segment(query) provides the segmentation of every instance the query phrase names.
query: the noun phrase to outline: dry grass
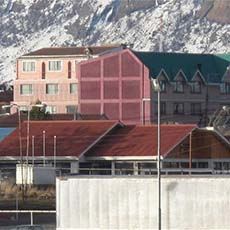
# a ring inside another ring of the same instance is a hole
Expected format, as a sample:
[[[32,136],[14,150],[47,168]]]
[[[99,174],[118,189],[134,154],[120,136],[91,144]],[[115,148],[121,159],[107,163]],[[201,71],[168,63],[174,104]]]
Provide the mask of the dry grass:
[[[25,197],[30,199],[44,200],[44,199],[48,200],[51,199],[55,199],[55,186],[27,186],[24,190]],[[0,182],[0,199],[15,199],[17,194],[18,198],[20,198],[22,197],[23,191],[21,187],[11,183],[7,182]]]

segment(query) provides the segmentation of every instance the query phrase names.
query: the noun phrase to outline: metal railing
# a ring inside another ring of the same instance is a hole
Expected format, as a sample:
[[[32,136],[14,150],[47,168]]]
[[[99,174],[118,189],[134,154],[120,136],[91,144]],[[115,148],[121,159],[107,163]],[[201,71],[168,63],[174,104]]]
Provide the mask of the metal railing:
[[[157,170],[156,168],[146,169],[135,169],[137,170],[131,169],[119,169],[103,168],[80,168],[79,173],[80,174],[94,175],[99,174],[103,174],[110,175],[114,172],[114,175],[157,175]],[[165,175],[176,174],[182,174],[180,175],[189,174],[230,174],[230,170],[216,170],[209,168],[195,168],[191,169],[185,168],[162,168],[161,170],[161,174]]]
[[[17,214],[22,213],[29,213],[30,215],[30,225],[33,225],[34,224],[33,217],[34,219],[34,214],[37,213],[55,213],[56,215],[56,210],[0,210],[0,213],[13,213]],[[18,215],[16,215],[16,219],[18,219]]]
[[[88,175],[156,175],[157,173],[157,169],[155,168],[136,168],[138,169],[130,168],[112,168],[114,169],[107,167],[108,168],[98,167],[80,167],[79,170],[79,174]],[[185,168],[162,168],[161,173],[161,174],[166,175],[176,174],[177,175],[182,174],[180,175],[189,174],[230,174],[230,169],[224,169],[202,168],[191,168],[193,169]],[[15,168],[11,167],[7,168],[4,168],[4,171],[0,169],[0,181],[7,180],[11,178],[15,177]],[[67,167],[61,167],[56,169],[56,176],[62,176],[66,175],[71,174],[71,169]]]

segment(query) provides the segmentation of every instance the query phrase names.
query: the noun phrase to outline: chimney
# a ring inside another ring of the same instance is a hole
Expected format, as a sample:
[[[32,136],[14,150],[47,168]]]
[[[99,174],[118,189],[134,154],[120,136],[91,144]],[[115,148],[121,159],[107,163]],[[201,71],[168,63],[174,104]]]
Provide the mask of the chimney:
[[[85,53],[87,57],[87,59],[90,59],[91,52],[89,47],[86,47],[85,49]]]

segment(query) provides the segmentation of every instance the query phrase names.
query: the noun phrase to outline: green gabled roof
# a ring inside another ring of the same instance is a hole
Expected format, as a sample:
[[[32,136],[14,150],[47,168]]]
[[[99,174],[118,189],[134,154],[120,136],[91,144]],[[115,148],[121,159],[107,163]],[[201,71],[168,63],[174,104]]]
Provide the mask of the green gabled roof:
[[[133,52],[149,70],[151,77],[156,78],[163,69],[168,76],[170,81],[174,81],[175,77],[180,70],[182,70],[186,77],[188,81],[191,81],[199,66],[201,67],[201,72],[206,81],[210,83],[220,83],[225,72],[227,68],[230,64],[230,54],[221,54],[217,55],[209,54],[198,54],[176,53],[171,53],[149,52],[139,52],[133,51]]]

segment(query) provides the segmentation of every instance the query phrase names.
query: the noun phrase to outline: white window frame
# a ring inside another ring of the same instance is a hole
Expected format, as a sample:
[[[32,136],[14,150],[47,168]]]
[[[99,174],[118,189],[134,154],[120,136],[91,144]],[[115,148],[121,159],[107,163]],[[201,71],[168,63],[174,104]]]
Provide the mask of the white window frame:
[[[20,84],[20,90],[19,88],[20,92],[20,95],[23,96],[28,96],[33,95],[33,85],[31,84]],[[24,85],[31,86],[31,93],[22,93],[22,86],[26,86]]]
[[[183,94],[185,90],[185,85],[184,81],[178,80],[174,82],[174,88],[173,92],[176,93],[182,93]],[[178,90],[180,88],[177,86],[181,86],[182,87],[182,91]]]
[[[49,72],[62,72],[63,66],[63,61],[61,60],[49,60],[48,63],[48,69],[47,67],[48,71]],[[50,62],[60,62],[61,67],[60,70],[50,70]]]
[[[192,82],[191,83],[191,93],[194,94],[201,94],[202,92],[201,87],[202,85],[200,81],[194,81]],[[196,84],[200,85],[199,86],[199,91],[195,90],[198,88],[196,88]]]
[[[79,93],[78,92],[78,83],[70,83],[69,86],[69,92],[71,95]],[[75,84],[76,86],[76,91],[75,92],[71,92],[71,85],[72,85]]]
[[[32,73],[36,72],[36,61],[26,60],[27,61],[22,61],[22,72],[25,73]],[[24,68],[24,63],[34,63],[34,70],[29,71],[25,71]]]
[[[45,86],[45,91],[46,95],[58,95],[59,93],[59,84],[57,83],[46,83]],[[57,85],[57,92],[55,93],[48,93],[47,89],[48,85]]]
[[[50,114],[56,114],[57,112],[57,106],[51,105],[47,105],[45,109],[47,110],[44,110]],[[51,111],[51,112],[50,113],[50,111]]]

